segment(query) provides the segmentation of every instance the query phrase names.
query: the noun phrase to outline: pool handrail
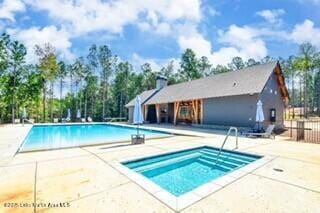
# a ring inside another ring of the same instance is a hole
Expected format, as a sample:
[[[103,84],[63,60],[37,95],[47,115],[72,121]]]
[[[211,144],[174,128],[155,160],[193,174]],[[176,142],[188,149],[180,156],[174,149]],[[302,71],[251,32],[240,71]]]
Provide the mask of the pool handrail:
[[[219,157],[226,142],[232,131],[233,130],[234,130],[236,139],[236,148],[234,149],[238,149],[238,129],[235,127],[233,127],[231,126],[228,131],[226,136],[221,146],[217,155],[215,165],[216,165],[219,159]]]

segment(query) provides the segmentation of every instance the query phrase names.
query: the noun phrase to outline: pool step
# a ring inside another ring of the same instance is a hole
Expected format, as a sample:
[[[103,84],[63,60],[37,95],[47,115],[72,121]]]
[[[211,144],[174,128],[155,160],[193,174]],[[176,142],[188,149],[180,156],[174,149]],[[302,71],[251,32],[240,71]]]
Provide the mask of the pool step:
[[[239,154],[235,154],[228,152],[221,152],[220,156],[226,156],[231,159],[231,158],[238,161],[243,161],[243,163],[247,163],[246,164],[254,161],[255,159],[251,157],[247,157]],[[205,150],[198,151],[201,153],[210,155],[214,155],[214,156],[218,155],[218,150],[214,152],[212,150],[208,150],[204,149]]]
[[[211,163],[213,164],[211,165],[223,165],[225,167],[232,169],[236,168],[240,165],[233,164],[220,158],[216,159],[218,158],[212,158],[204,156],[201,156],[200,159],[203,159]]]
[[[240,159],[237,158],[237,156],[233,156],[228,154],[222,153],[219,155],[219,159],[221,159],[234,164],[239,165],[244,165],[249,163],[252,161],[247,161]],[[216,159],[218,157],[218,153],[214,153],[204,152],[200,151],[200,153],[207,157],[214,159]]]
[[[224,151],[222,150],[221,154],[227,155],[237,159],[240,159],[246,162],[251,162],[257,159],[256,157],[247,156],[243,154],[228,152],[230,151]],[[205,149],[199,151],[203,152],[208,153],[214,154],[212,153],[219,153],[219,150]]]
[[[199,153],[194,153],[186,155],[178,157],[177,157],[162,161],[146,165],[138,167],[139,168],[134,169],[135,171],[140,173],[146,171],[146,170],[150,170],[166,166],[168,166],[168,165],[180,162],[191,159],[200,157],[202,155]]]
[[[216,165],[211,161],[205,160],[207,159],[199,158],[199,161],[204,164],[210,167],[212,167],[212,169],[216,169],[220,170],[224,172],[228,172],[232,170],[232,168],[227,167],[221,164],[216,164]]]
[[[249,162],[240,161],[230,157],[229,156],[221,155],[218,156],[217,154],[204,154],[203,156],[207,157],[208,158],[212,158],[210,159],[216,160],[218,158],[222,160],[238,166],[241,165],[249,164],[247,163]]]
[[[166,161],[172,159],[181,157],[192,154],[197,153],[199,153],[198,152],[194,150],[189,150],[191,151],[186,151],[182,153],[176,153],[168,155],[152,157],[142,161],[134,161],[127,163],[124,164],[131,169],[134,169],[140,167],[145,166],[156,163]]]

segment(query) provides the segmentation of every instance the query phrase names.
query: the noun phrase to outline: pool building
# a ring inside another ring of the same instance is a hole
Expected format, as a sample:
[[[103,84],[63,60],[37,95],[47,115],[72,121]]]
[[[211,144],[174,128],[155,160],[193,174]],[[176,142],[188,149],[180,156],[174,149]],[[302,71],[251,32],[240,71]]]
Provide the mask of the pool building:
[[[284,76],[279,62],[271,62],[269,63],[256,65],[239,70],[215,75],[191,81],[167,86],[167,80],[163,77],[157,77],[157,84],[155,89],[142,92],[140,97],[143,104],[144,118],[147,123],[170,123],[174,124],[183,123],[188,124],[211,125],[233,126],[244,127],[252,127],[255,125],[256,105],[259,99],[262,101],[265,118],[264,125],[273,123],[278,127],[283,127],[283,114],[285,106],[288,102],[289,96],[285,83]],[[126,106],[129,111],[129,122],[132,122],[134,105],[134,100],[131,100]]]

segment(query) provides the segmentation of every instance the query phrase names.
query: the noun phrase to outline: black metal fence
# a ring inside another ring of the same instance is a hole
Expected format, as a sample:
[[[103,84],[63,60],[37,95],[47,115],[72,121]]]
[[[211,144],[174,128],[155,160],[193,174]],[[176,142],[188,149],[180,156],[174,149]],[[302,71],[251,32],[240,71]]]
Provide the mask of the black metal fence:
[[[310,121],[312,120],[289,120],[291,121],[286,121],[285,124],[287,130],[284,136],[288,136],[297,141],[303,142],[316,143],[320,144],[320,120]]]

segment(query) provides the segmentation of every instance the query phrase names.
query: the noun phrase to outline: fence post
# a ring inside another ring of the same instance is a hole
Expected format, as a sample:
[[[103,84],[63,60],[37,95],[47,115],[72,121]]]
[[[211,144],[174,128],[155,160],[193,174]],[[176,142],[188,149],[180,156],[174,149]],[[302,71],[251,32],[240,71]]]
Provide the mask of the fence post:
[[[290,138],[292,138],[292,120],[290,120]]]
[[[304,121],[297,121],[297,141],[304,140],[304,133],[305,127],[304,129],[305,124],[304,126]]]

